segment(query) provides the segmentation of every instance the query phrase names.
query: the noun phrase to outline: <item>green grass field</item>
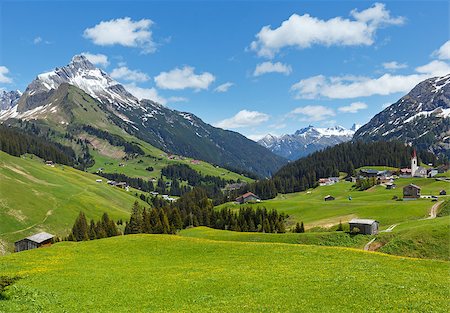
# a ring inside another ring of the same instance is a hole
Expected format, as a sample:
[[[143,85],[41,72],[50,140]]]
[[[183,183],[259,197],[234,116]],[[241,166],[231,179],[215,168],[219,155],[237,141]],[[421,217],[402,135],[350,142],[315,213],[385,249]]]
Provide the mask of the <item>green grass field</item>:
[[[372,238],[369,236],[351,236],[344,232],[320,232],[298,233],[284,233],[280,234],[268,233],[246,232],[238,232],[213,229],[206,227],[197,227],[183,230],[178,234],[184,237],[200,238],[219,241],[259,242],[298,244],[326,246],[335,246],[359,248],[363,249],[364,245]]]
[[[449,262],[403,258],[345,248],[309,246],[274,243],[225,242],[166,235],[130,235],[79,243],[63,242],[50,247],[10,255],[0,258],[0,272],[4,275],[23,277],[5,293],[6,299],[0,301],[0,312],[202,312],[349,312],[362,311],[385,312],[449,312],[448,295],[450,291]]]
[[[418,184],[422,189],[422,195],[438,195],[441,189],[450,190],[450,183],[433,179],[415,178],[401,178],[396,180],[397,188],[393,190],[387,190],[381,186],[376,186],[364,191],[354,191],[350,182],[341,182],[334,185],[320,187],[303,192],[290,194],[280,194],[274,199],[263,201],[252,206],[264,206],[269,209],[273,209],[290,214],[289,225],[293,225],[296,221],[303,221],[307,229],[317,227],[328,228],[338,224],[341,220],[343,224],[354,218],[371,218],[379,221],[381,229],[386,228],[392,224],[427,217],[430,209],[434,203],[427,199],[422,199],[411,201],[396,201],[391,199],[395,196],[402,198],[402,187],[410,183]],[[219,209],[225,207],[237,209],[241,206],[233,203],[227,203],[216,207]],[[322,199],[327,195],[335,196],[336,200],[326,202]],[[348,200],[351,195],[352,200]]]
[[[78,213],[82,211],[90,218],[99,219],[105,211],[114,219],[128,219],[132,204],[136,199],[131,192],[107,185],[105,178],[101,184],[96,182],[100,177],[65,166],[58,166],[53,167],[47,166],[39,158],[30,156],[14,157],[0,151],[0,245],[3,251],[5,243],[10,250],[12,242],[40,231],[46,231],[59,236],[65,235],[72,226]]]
[[[408,222],[400,224],[391,232],[378,234],[375,245],[379,244],[382,246],[376,251],[392,254],[421,258],[440,259],[450,261],[450,216],[445,216],[434,219]]]

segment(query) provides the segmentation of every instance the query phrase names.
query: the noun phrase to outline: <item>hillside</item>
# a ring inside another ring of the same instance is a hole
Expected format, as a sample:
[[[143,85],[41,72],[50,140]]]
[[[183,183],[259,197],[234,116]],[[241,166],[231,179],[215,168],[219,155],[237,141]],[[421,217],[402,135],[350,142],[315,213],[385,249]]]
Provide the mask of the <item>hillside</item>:
[[[63,236],[67,234],[79,212],[83,211],[88,217],[98,220],[105,211],[112,219],[127,219],[133,203],[136,199],[131,193],[121,189],[107,185],[105,180],[101,183],[96,182],[97,176],[80,171],[67,166],[56,165],[55,167],[46,166],[42,160],[34,156],[14,157],[0,151],[0,242],[2,250],[10,250],[12,242],[40,231],[46,231],[56,235]]]
[[[139,100],[101,69],[97,68],[82,55],[73,56],[72,61],[67,65],[49,72],[38,75],[29,85],[14,107],[0,113],[0,120],[7,120],[12,118],[48,120],[53,120],[53,126],[68,128],[70,119],[77,114],[72,114],[72,109],[76,106],[60,87],[70,85],[80,89],[90,96],[89,102],[96,101],[99,108],[91,115],[78,116],[78,122],[86,125],[99,124],[101,119],[102,123],[113,124],[129,134],[146,142],[168,153],[177,154],[201,160],[229,168],[235,168],[257,173],[261,176],[269,176],[287,161],[238,133],[213,127],[191,113],[175,111],[150,100]],[[88,98],[81,94],[84,101]],[[88,113],[88,108],[82,107]]]
[[[442,154],[450,157],[450,119],[450,73],[447,76],[431,78],[420,83],[415,87],[406,95],[393,104],[392,104],[376,115],[366,124],[361,127],[354,135],[354,140],[376,141],[379,140],[399,140],[403,142],[412,144],[420,149],[432,151],[437,155]]]
[[[78,159],[88,166],[89,172],[96,172],[101,167],[105,173],[120,173],[133,177],[147,179],[160,177],[162,168],[170,164],[185,164],[205,175],[216,176],[228,180],[238,180],[251,181],[251,179],[220,167],[215,166],[203,161],[194,161],[190,158],[179,156],[171,158],[170,155],[131,135],[126,132],[113,122],[118,118],[106,111],[103,104],[97,101],[79,88],[63,83],[58,88],[47,100],[48,104],[25,113],[12,116],[21,117],[24,121],[9,119],[7,123],[73,149],[77,154]],[[152,172],[146,171],[148,167],[154,168]],[[121,162],[125,166],[118,166]]]
[[[341,220],[344,224],[353,218],[369,218],[379,220],[382,230],[393,224],[410,220],[415,220],[427,217],[430,209],[434,203],[427,199],[421,199],[414,201],[399,201],[393,200],[394,195],[402,199],[402,187],[413,182],[422,188],[422,195],[438,195],[440,190],[444,189],[449,190],[449,183],[433,179],[413,178],[401,178],[396,180],[397,189],[389,190],[382,186],[376,186],[364,191],[357,191],[352,188],[352,182],[342,182],[329,186],[322,186],[302,192],[287,194],[279,194],[276,198],[249,205],[256,206],[263,206],[269,209],[274,209],[289,214],[288,224],[292,225],[303,220],[307,229],[318,227],[326,228],[336,226]],[[237,209],[241,206],[231,202],[216,207],[219,209],[225,207]],[[327,202],[323,201],[326,195],[333,195],[337,200]]]
[[[250,312],[265,311],[295,311],[322,312],[324,306],[333,311],[346,312],[360,311],[368,307],[375,311],[423,311],[446,312],[448,308],[448,262],[402,258],[344,248],[305,246],[287,244],[222,242],[165,235],[130,235],[79,243],[58,243],[52,247],[19,253],[0,258],[0,271],[5,275],[23,277],[6,293],[7,299],[0,302],[0,312],[32,311],[79,311],[82,302],[82,310],[101,312],[122,311],[219,312],[235,312],[244,309]]]

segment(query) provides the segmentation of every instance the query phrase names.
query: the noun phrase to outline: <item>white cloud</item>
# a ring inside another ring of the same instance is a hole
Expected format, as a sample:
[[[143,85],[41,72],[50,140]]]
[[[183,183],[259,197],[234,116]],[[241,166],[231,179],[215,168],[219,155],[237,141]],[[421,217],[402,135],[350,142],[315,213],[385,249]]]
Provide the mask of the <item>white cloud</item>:
[[[356,113],[360,110],[362,110],[368,108],[368,106],[366,103],[362,102],[354,102],[347,106],[338,107],[340,108],[337,109],[341,112],[348,113]]]
[[[150,28],[154,23],[149,19],[142,19],[134,22],[130,17],[125,17],[101,22],[93,27],[85,29],[83,36],[88,39],[92,40],[94,44],[102,46],[121,45],[127,47],[138,47],[142,49],[143,53],[153,53],[156,49],[156,45],[152,39],[152,32]]]
[[[12,79],[6,75],[10,74],[9,73],[9,69],[8,68],[4,66],[0,66],[0,83],[11,83],[12,81]]]
[[[439,50],[434,51],[432,55],[442,60],[449,60],[450,58],[450,40],[446,42],[438,49]]]
[[[134,82],[129,84],[124,85],[125,89],[133,95],[140,100],[145,99],[151,100],[160,104],[165,105],[169,103],[182,102],[187,102],[188,100],[187,98],[183,97],[172,97],[166,98],[158,94],[158,92],[156,88],[144,88],[137,86]]]
[[[168,101],[167,99],[159,95],[156,89],[154,88],[142,88],[137,86],[133,83],[129,84],[124,85],[125,89],[131,93],[133,95],[140,100],[145,99],[151,100],[161,104],[166,105]]]
[[[429,63],[422,66],[417,67],[415,70],[419,73],[425,74],[427,76],[432,77],[439,76],[443,76],[450,73],[450,68],[449,64],[443,61],[434,60]]]
[[[410,91],[415,85],[428,78],[445,75],[450,73],[450,67],[448,63],[442,61],[434,60],[427,64],[415,68],[416,74],[402,75],[383,74],[382,76],[374,78],[366,77],[345,76],[333,77],[326,77],[323,75],[318,75],[301,80],[291,87],[291,91],[295,92],[295,98],[300,99],[312,99],[321,97],[325,97],[333,99],[345,99],[361,97],[366,97],[374,95],[387,95],[400,92],[405,93]]]
[[[290,65],[284,64],[280,62],[273,63],[271,62],[264,62],[257,65],[254,71],[253,76],[260,76],[267,73],[281,73],[285,75],[289,75],[292,71],[292,69]]]
[[[385,69],[394,71],[398,69],[408,68],[406,63],[399,63],[396,61],[390,61],[392,62],[388,62],[382,63],[382,65]]]
[[[224,83],[218,86],[214,89],[214,92],[218,92],[220,93],[227,92],[229,88],[233,86],[235,84],[231,82],[227,82],[225,83]]]
[[[164,89],[179,90],[188,88],[192,88],[196,90],[207,89],[209,88],[209,85],[215,81],[215,76],[208,72],[204,72],[200,74],[194,74],[194,68],[189,66],[185,66],[182,68],[176,68],[168,72],[162,72],[157,76],[154,79],[158,87]]]
[[[122,66],[112,70],[110,74],[111,77],[118,80],[122,79],[127,81],[142,82],[148,81],[151,78],[146,74],[137,70],[131,70],[127,67],[126,66]]]
[[[265,137],[266,135],[267,137],[267,133],[259,133],[257,134],[252,134],[245,136],[249,139],[256,142]]]
[[[299,115],[301,116],[300,120],[303,121],[309,121],[313,122],[316,121],[320,121],[328,119],[330,117],[335,116],[335,113],[333,109],[320,105],[308,105],[303,107],[299,107],[290,112],[290,116],[295,116]]]
[[[260,56],[272,58],[284,47],[295,47],[301,49],[311,47],[312,45],[339,46],[372,45],[377,30],[383,26],[392,25],[400,25],[404,23],[404,17],[391,17],[390,12],[386,9],[384,4],[376,3],[373,6],[363,11],[353,10],[350,13],[353,19],[339,17],[335,17],[328,20],[323,20],[313,17],[308,14],[301,15],[295,14],[291,15],[288,20],[283,21],[279,27],[272,29],[270,25],[264,26],[256,36],[256,40],[251,43],[250,48]]]
[[[88,52],[84,52],[80,54],[84,56],[93,64],[98,65],[99,65],[103,67],[107,67],[109,64],[108,58],[106,55],[102,54],[93,54]]]
[[[43,41],[42,37],[38,36],[39,37],[35,37],[33,40],[33,43],[36,44],[38,44],[42,42]]]
[[[239,128],[256,126],[260,124],[269,120],[270,116],[266,114],[257,111],[241,110],[237,114],[230,118],[222,120],[215,125],[216,127],[225,128]]]

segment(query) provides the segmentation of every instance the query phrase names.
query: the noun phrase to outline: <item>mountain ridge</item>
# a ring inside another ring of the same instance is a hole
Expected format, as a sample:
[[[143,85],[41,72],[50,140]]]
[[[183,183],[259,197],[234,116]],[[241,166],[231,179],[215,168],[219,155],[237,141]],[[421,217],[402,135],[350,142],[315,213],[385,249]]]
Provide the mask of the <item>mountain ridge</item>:
[[[309,125],[309,126],[298,130],[293,134],[288,134],[277,136],[269,134],[258,141],[259,144],[267,148],[273,152],[292,161],[300,158],[327,147],[351,140],[358,126],[354,124],[351,129],[347,129],[341,126],[337,126],[326,128],[320,128]]]
[[[379,140],[399,140],[423,150],[427,150],[436,154],[450,156],[450,73],[445,76],[430,78],[423,81],[417,85],[407,94],[377,114],[366,124],[361,127],[354,135],[354,140],[374,141]]]
[[[72,58],[71,62],[67,65],[49,72],[38,75],[28,86],[16,105],[7,110],[0,112],[0,120],[5,120],[10,118],[47,119],[56,114],[60,108],[54,106],[52,101],[62,100],[55,96],[61,84],[69,84],[82,90],[101,104],[103,110],[108,113],[110,120],[128,133],[166,152],[200,159],[213,164],[254,172],[263,177],[269,176],[287,161],[238,133],[214,127],[204,122],[198,117],[191,113],[172,110],[152,100],[139,100],[126,90],[124,86],[112,79],[108,74],[92,65],[85,56],[77,55]],[[68,121],[61,121],[57,122],[67,126]]]

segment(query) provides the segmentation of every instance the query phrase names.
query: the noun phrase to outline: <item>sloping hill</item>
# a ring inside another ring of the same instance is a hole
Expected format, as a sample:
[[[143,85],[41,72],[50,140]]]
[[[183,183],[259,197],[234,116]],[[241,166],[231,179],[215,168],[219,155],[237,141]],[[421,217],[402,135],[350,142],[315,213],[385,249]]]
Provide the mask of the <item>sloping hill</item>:
[[[352,188],[352,183],[342,182],[329,186],[323,186],[303,192],[288,194],[279,194],[276,198],[251,205],[256,206],[264,206],[269,209],[274,209],[289,214],[290,218],[288,222],[291,226],[296,222],[304,221],[306,228],[321,227],[327,228],[337,225],[341,220],[344,224],[353,218],[369,218],[379,220],[381,228],[386,228],[395,223],[426,218],[433,203],[428,199],[421,199],[414,201],[399,201],[393,200],[394,196],[402,199],[402,187],[408,184],[413,183],[421,187],[423,195],[438,195],[440,190],[444,189],[449,190],[450,186],[448,182],[433,179],[415,178],[400,178],[395,181],[397,188],[389,191],[384,187],[379,185],[364,191],[357,191]],[[219,209],[225,207],[237,209],[241,206],[234,203],[227,203],[216,207]],[[331,195],[335,197],[334,201],[324,201],[325,195]]]
[[[0,302],[0,312],[35,311],[54,311],[137,312],[147,311],[184,312],[258,312],[263,311],[320,312],[327,311],[350,312],[368,310],[387,312],[448,312],[448,278],[449,262],[402,258],[344,248],[306,246],[285,244],[228,242],[222,242],[165,235],[130,235],[79,243],[63,242],[50,247],[19,253],[0,258],[0,272],[5,275],[23,277],[6,293],[7,299]]]
[[[76,170],[70,167],[57,165],[53,167],[45,165],[41,160],[34,156],[14,157],[0,151],[0,241],[7,244],[7,248],[11,249],[11,242],[40,231],[46,231],[61,236],[66,235],[68,230],[72,227],[76,217],[80,211],[84,211],[88,218],[99,220],[102,214],[106,211],[113,220],[129,218],[129,212],[133,203],[136,199],[131,192],[107,185],[105,180],[101,183],[96,182],[97,176]]]

